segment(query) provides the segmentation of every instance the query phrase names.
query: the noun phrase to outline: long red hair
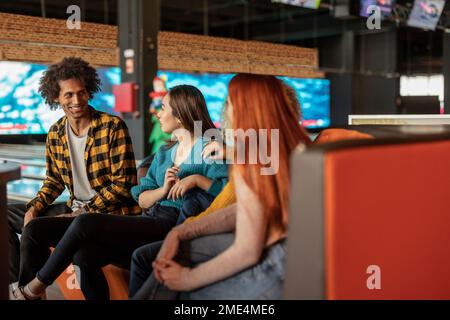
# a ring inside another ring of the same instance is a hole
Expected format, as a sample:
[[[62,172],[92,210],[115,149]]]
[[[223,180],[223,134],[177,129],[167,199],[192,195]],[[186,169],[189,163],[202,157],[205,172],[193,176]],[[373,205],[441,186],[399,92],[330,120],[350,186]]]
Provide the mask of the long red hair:
[[[258,159],[257,164],[235,164],[232,170],[237,170],[251,189],[255,192],[264,208],[264,212],[268,220],[268,241],[272,237],[285,232],[288,220],[290,179],[289,172],[290,156],[295,147],[302,142],[310,145],[311,141],[299,123],[298,111],[293,108],[282,82],[274,76],[246,74],[238,74],[230,81],[228,94],[233,108],[233,114],[232,125],[233,129],[264,129],[268,129],[267,150],[272,150],[271,129],[279,129],[279,171],[272,175],[261,175],[261,168],[266,167]],[[248,160],[248,145],[246,141],[245,155]],[[260,141],[258,141],[258,151],[260,146]]]

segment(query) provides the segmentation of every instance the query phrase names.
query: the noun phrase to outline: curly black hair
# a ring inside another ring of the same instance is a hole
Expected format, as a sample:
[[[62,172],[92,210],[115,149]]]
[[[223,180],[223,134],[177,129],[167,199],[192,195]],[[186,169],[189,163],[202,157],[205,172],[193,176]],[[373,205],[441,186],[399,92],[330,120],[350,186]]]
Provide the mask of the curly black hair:
[[[52,110],[56,110],[59,104],[55,100],[59,95],[60,90],[59,81],[71,79],[78,79],[84,82],[90,100],[94,94],[100,91],[101,81],[97,73],[96,69],[89,65],[89,63],[77,57],[65,57],[63,60],[56,64],[51,65],[44,73],[39,82],[39,87],[38,91]]]

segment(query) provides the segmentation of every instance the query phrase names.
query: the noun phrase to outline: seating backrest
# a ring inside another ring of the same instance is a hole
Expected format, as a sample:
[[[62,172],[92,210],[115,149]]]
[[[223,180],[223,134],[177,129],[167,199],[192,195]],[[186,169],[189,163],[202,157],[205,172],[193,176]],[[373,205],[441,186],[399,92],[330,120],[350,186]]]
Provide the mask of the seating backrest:
[[[296,150],[292,160],[291,202],[285,288],[285,298],[294,299],[450,299],[450,134],[410,138],[365,140],[340,142]]]
[[[109,287],[110,295],[110,300],[128,300],[128,287],[129,271],[113,265],[108,265],[102,268]],[[84,300],[85,298],[80,288],[78,277],[72,264],[57,278],[56,282],[62,294],[66,300]]]
[[[372,135],[355,130],[351,130],[338,128],[329,128],[331,129],[326,129],[322,131],[314,141],[315,144],[320,144],[346,140],[373,139],[374,137]]]

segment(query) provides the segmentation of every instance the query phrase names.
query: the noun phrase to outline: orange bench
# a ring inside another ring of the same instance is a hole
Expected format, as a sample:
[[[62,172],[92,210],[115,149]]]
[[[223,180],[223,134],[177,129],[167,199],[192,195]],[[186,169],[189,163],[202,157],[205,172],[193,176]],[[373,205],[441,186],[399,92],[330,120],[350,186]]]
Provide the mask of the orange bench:
[[[128,287],[129,271],[112,265],[108,265],[102,269],[108,282],[110,293],[110,300],[128,300]],[[70,265],[58,278],[56,281],[63,295],[66,300],[84,300],[85,298],[80,288],[73,265]]]
[[[450,132],[441,135],[340,142],[296,150],[292,159],[291,180],[292,186],[285,282],[285,299],[450,299],[450,257],[449,253],[450,235],[450,198],[447,193],[450,188]]]

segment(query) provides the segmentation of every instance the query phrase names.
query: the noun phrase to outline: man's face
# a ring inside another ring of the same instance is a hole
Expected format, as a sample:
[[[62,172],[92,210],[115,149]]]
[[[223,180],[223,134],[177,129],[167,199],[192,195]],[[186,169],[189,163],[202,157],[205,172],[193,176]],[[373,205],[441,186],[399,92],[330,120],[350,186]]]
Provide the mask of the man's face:
[[[68,118],[75,120],[78,120],[89,116],[89,110],[88,105],[89,95],[86,89],[84,84],[82,80],[77,79],[59,80],[60,91],[57,100],[60,105]]]

